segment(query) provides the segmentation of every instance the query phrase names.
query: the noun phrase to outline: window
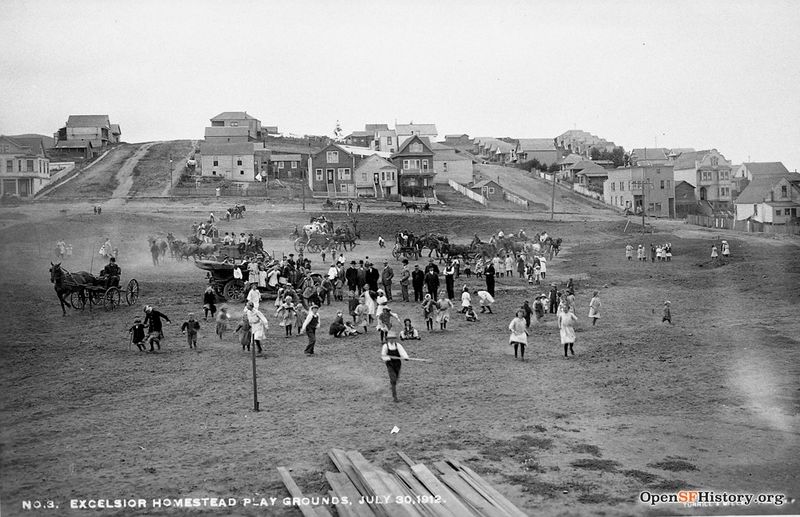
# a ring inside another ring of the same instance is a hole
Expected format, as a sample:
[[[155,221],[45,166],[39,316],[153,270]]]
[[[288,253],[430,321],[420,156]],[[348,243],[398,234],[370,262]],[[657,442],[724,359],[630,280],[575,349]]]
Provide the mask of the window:
[[[448,168],[447,170],[447,163],[445,162],[443,162],[443,171],[446,172],[447,172]]]
[[[611,182],[610,186],[612,191],[613,191],[617,190],[615,188],[615,182]]]
[[[278,164],[278,169],[284,169],[285,164],[284,161],[279,161]]]
[[[244,175],[245,174],[244,170],[240,170],[240,175]]]
[[[648,203],[648,212],[653,212],[655,208],[655,204],[653,203]]]
[[[214,167],[220,166],[219,165],[219,163],[217,159],[214,159],[212,163]]]
[[[753,206],[753,211],[754,215],[758,215],[758,206],[759,205],[755,204]]]
[[[315,179],[318,181],[322,181],[323,179],[323,170],[320,168],[319,168],[315,170]]]
[[[238,121],[231,121],[229,126],[238,127]]]
[[[661,203],[655,203],[654,206],[655,212],[660,213],[662,208],[662,207]]]
[[[665,187],[665,180],[660,180],[660,189],[664,189]]]
[[[428,170],[428,160],[426,159],[424,160],[422,160],[422,170]]]
[[[7,160],[6,163],[6,172],[12,172],[13,170],[13,160]]]
[[[338,163],[339,160],[338,155],[338,151],[327,151],[326,154],[326,161],[329,163]]]
[[[729,179],[730,171],[719,171],[719,175],[720,179],[725,179],[725,180]]]
[[[349,180],[351,179],[350,170],[349,168],[339,168],[337,172],[338,172],[338,179],[341,180]]]
[[[791,213],[790,208],[789,210],[788,208],[784,210],[784,214],[785,216],[789,216]]]
[[[782,215],[781,214],[781,210],[780,209],[776,209],[775,211],[775,215],[778,216]]]
[[[493,187],[489,187],[488,190],[489,194],[494,194],[495,192],[495,188]]]
[[[296,161],[292,161],[291,164],[291,169],[297,169],[298,167],[298,162]]]
[[[392,137],[390,136],[388,136],[386,137],[387,141],[387,145],[392,145]]]
[[[403,169],[405,170],[409,169],[409,160],[405,159],[403,161]]]
[[[381,180],[384,181],[386,180],[386,175],[385,171],[382,171],[381,174]]]
[[[418,153],[422,152],[422,144],[418,142],[413,142],[409,147],[409,151],[411,152]]]
[[[788,196],[788,191],[787,186],[781,186],[781,197],[785,197],[784,198]]]
[[[216,170],[212,170],[212,175],[216,175]]]
[[[718,157],[711,157],[710,161],[712,166],[716,167],[719,163]]]
[[[242,166],[242,161],[241,159],[237,159],[237,166]]]
[[[624,182],[620,182],[620,191],[624,191],[625,189],[625,187]]]
[[[344,192],[343,193],[347,192],[347,189],[348,185],[343,183],[341,184],[340,185],[340,192]]]
[[[366,172],[362,172],[361,178],[363,182],[366,182],[367,180],[367,174]]]
[[[666,185],[667,189],[671,189],[671,180],[666,180]]]
[[[660,168],[656,168],[656,174],[660,174],[661,173],[661,169]]]

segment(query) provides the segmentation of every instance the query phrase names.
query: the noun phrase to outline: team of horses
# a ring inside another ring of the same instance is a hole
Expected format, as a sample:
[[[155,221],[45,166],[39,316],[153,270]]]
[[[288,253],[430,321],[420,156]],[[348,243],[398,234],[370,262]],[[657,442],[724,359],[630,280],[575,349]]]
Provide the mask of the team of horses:
[[[409,202],[401,202],[401,206],[405,209],[406,212],[430,212],[431,210],[430,204],[427,202],[423,203]]]
[[[414,236],[411,232],[401,231],[396,234],[395,241],[400,248],[416,248],[421,255],[427,248],[429,257],[435,256],[440,259],[457,257],[464,258],[489,258],[497,256],[504,257],[510,254],[541,254],[558,255],[562,241],[562,239],[538,234],[531,240],[524,236],[518,236],[514,235],[506,237],[493,236],[489,241],[482,241],[476,233],[469,244],[461,244],[451,243],[447,237],[441,234],[433,233],[427,233],[421,236]]]

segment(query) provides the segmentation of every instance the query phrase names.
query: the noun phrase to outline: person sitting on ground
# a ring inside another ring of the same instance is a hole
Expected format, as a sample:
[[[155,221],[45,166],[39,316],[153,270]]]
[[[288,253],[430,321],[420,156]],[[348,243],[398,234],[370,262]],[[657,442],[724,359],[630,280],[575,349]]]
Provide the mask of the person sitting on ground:
[[[401,331],[399,336],[401,340],[410,340],[414,339],[418,340],[421,339],[418,330],[414,328],[410,319],[406,318],[403,323],[404,323],[404,327]]]
[[[467,307],[464,313],[465,317],[465,321],[470,322],[476,322],[478,319],[474,309],[472,306],[468,306],[470,307]]]
[[[112,256],[109,260],[109,262],[101,271],[99,279],[103,281],[106,289],[112,286],[119,286],[119,282],[121,273],[121,268],[116,263],[116,259]]]
[[[342,312],[338,311],[334,319],[329,328],[329,334],[337,338],[340,337],[344,337],[347,328],[345,324]]]

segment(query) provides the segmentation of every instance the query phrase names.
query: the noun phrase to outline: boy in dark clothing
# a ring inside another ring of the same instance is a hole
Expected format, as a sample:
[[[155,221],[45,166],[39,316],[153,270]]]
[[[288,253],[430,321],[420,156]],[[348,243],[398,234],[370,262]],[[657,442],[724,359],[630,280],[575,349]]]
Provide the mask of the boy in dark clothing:
[[[134,325],[130,327],[129,332],[131,335],[131,341],[135,344],[140,351],[146,351],[145,340],[146,335],[144,326],[141,322],[141,319],[137,318],[134,321]]]
[[[671,317],[671,312],[670,305],[671,305],[669,301],[665,301],[664,306],[663,312],[662,323],[666,321],[670,324],[672,324]]]
[[[197,333],[200,327],[199,322],[195,321],[193,313],[188,313],[188,320],[182,324],[181,330],[183,334],[187,335],[187,341],[190,349],[192,348],[197,349]]]

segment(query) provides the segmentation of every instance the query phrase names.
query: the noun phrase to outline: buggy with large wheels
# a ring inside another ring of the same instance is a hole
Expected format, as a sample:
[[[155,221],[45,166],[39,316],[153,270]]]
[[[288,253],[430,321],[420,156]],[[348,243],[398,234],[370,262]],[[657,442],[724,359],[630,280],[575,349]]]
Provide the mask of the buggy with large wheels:
[[[420,256],[420,251],[417,247],[412,245],[408,246],[404,246],[399,243],[395,243],[392,249],[392,255],[395,259],[400,260],[403,258],[411,260],[418,260]]]
[[[110,311],[114,310],[121,305],[124,292],[125,303],[130,306],[134,304],[138,300],[139,292],[139,282],[135,279],[130,279],[123,288],[120,284],[119,279],[116,279],[107,287],[104,279],[98,278],[92,283],[79,284],[70,294],[70,302],[73,308],[79,310],[84,310],[87,304],[91,308],[92,305],[102,305],[105,310]]]

